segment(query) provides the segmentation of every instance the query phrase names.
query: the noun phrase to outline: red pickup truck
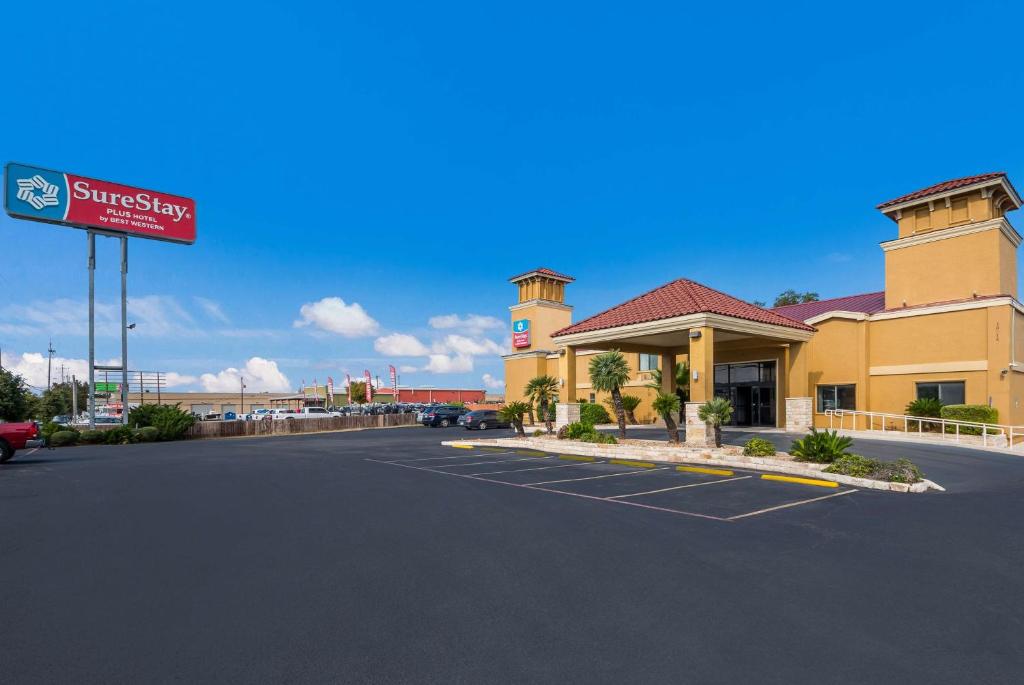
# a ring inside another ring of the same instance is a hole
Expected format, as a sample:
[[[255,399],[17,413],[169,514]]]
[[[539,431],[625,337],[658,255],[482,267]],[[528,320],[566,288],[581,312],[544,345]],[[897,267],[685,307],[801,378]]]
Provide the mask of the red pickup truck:
[[[14,423],[0,423],[0,463],[7,462],[12,458],[17,450],[26,448],[39,447],[43,446],[44,441],[40,438],[38,426],[34,422]]]

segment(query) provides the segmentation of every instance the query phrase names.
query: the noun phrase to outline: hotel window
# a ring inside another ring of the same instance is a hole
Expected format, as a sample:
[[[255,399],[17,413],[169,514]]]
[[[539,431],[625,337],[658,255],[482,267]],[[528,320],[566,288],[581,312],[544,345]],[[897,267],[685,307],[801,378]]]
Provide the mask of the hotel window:
[[[596,403],[596,394],[592,392],[592,393],[589,394],[589,403],[593,404]]]
[[[639,371],[648,371],[657,370],[659,365],[659,355],[655,354],[647,354],[641,353],[639,356]]]
[[[821,385],[817,386],[817,413],[823,413],[826,411],[840,409],[851,410],[855,410],[855,384],[848,384],[846,385]]]
[[[960,404],[965,404],[965,382],[961,381],[954,382],[942,382],[916,383],[916,391],[918,399],[938,399],[943,405]]]

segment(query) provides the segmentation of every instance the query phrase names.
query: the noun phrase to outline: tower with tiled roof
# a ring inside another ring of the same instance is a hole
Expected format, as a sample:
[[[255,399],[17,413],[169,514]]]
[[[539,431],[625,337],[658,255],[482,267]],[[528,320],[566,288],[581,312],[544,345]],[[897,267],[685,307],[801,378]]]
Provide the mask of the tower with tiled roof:
[[[518,288],[517,303],[510,307],[511,317],[512,352],[553,351],[556,347],[551,337],[554,332],[569,325],[572,318],[572,307],[565,304],[565,287],[575,279],[547,268],[536,268],[508,279]]]
[[[1022,238],[1006,218],[1006,213],[1021,207],[1022,200],[1004,172],[993,172],[942,182],[880,204],[877,208],[898,225],[898,238],[881,244],[885,255],[885,308],[890,309],[1000,295],[1017,296],[1017,273],[1016,252]]]

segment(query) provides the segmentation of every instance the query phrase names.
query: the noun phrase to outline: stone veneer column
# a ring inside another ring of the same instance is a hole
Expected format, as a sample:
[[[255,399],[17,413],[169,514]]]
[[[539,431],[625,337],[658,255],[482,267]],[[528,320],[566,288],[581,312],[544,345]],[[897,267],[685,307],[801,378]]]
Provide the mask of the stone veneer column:
[[[565,403],[559,402],[556,406],[555,430],[570,423],[580,422],[580,404],[576,403]]]
[[[813,413],[812,398],[808,397],[788,397],[785,399],[786,407],[786,423],[785,428],[787,432],[808,432],[813,424]]]
[[[702,447],[713,447],[715,446],[713,429],[698,417],[698,409],[704,402],[687,402],[685,405],[685,443],[687,446]]]

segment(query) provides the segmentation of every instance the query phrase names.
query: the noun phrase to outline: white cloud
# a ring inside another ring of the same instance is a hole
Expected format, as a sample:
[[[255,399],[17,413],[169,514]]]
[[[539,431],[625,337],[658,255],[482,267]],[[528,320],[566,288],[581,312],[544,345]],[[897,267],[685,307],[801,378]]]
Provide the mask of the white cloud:
[[[13,364],[5,355],[4,368],[22,376],[29,385],[39,389],[45,389],[47,384],[47,355],[37,352],[28,352],[13,356]],[[60,382],[62,365],[65,378],[69,380],[73,374],[79,382],[88,382],[88,363],[87,359],[67,358],[54,356],[52,361],[50,378],[52,383]],[[120,358],[105,360],[97,360],[96,364],[113,366],[120,365]],[[98,379],[102,380],[102,376],[98,374]]]
[[[244,369],[230,368],[224,369],[216,374],[210,373],[201,374],[200,380],[204,390],[211,392],[233,392],[240,390],[240,379],[244,378],[246,389],[250,392],[285,392],[291,388],[291,384],[287,377],[280,371],[275,361],[253,356],[246,363]]]
[[[303,327],[312,325],[316,328],[351,338],[375,335],[379,329],[379,323],[368,315],[359,303],[346,304],[340,297],[325,297],[319,301],[302,305],[300,312],[302,319],[294,322],[294,327]]]
[[[403,373],[413,373],[419,370],[416,366],[408,365],[401,365],[398,370]]]
[[[393,356],[427,356],[430,352],[427,347],[414,336],[400,333],[389,334],[376,339],[374,345],[374,349],[381,354]]]
[[[496,355],[502,354],[503,350],[499,344],[487,338],[471,338],[461,335],[451,334],[433,345],[433,352],[438,353],[447,353],[465,356]]]
[[[0,319],[7,321],[5,333],[67,335],[85,336],[88,332],[88,305],[86,300],[75,300],[67,298],[59,298],[51,301],[35,301],[27,305],[10,305],[0,309]],[[205,335],[195,324],[193,317],[182,307],[175,297],[167,295],[148,295],[128,298],[128,319],[137,325],[131,336],[160,337],[195,337]],[[98,300],[95,304],[96,335],[120,337],[120,305]]]
[[[193,299],[199,304],[208,317],[221,323],[229,324],[230,320],[223,311],[220,304],[214,301],[204,297],[195,296]]]
[[[489,373],[483,373],[482,380],[487,389],[496,390],[504,390],[505,386],[504,379],[496,378]]]
[[[469,314],[464,317],[453,314],[430,317],[429,324],[434,329],[463,329],[467,331],[479,333],[485,330],[504,328],[505,323],[495,317],[473,314]]]
[[[194,384],[199,380],[196,376],[181,374],[174,372],[168,372],[165,376],[163,383],[163,386],[168,388],[186,386]],[[146,387],[149,387],[148,382]]]
[[[468,372],[473,370],[473,361],[472,357],[463,355],[457,355],[451,356],[444,354],[431,354],[427,365],[421,370],[429,372],[441,374],[452,373],[461,373]]]

